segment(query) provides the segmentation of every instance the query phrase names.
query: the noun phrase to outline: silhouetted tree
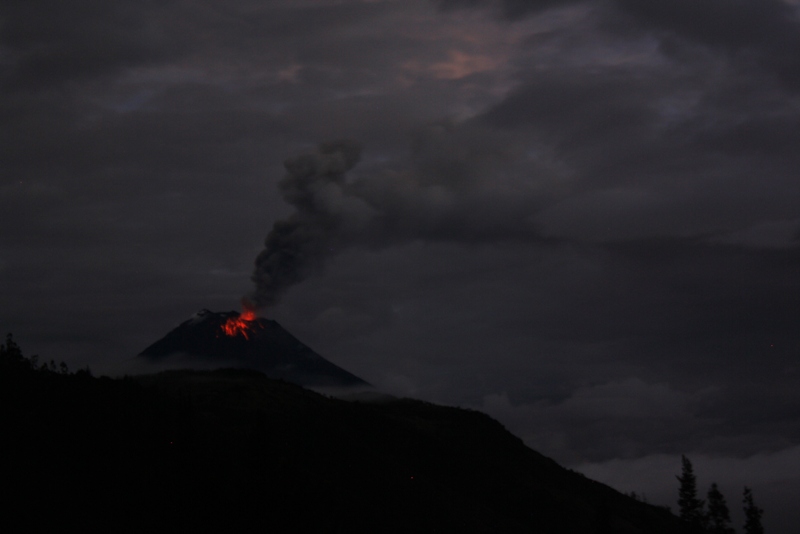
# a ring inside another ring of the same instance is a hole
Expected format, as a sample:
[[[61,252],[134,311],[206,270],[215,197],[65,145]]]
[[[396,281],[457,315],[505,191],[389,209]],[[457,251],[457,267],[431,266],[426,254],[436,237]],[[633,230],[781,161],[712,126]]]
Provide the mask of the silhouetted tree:
[[[708,512],[707,515],[707,529],[710,534],[736,534],[731,525],[731,520],[729,510],[724,497],[718,488],[717,483],[712,483],[707,495]]]
[[[12,334],[8,332],[5,344],[0,344],[0,365],[7,369],[21,370],[22,369],[30,369],[31,363],[23,355],[18,345],[14,342]]]
[[[13,339],[13,335],[9,332],[6,337],[6,342],[0,345],[0,369],[7,371],[17,372],[38,371],[48,373],[56,373],[64,375],[69,375],[69,369],[66,363],[62,361],[59,365],[53,360],[39,364],[39,360],[37,354],[30,357],[24,356],[20,348]]]
[[[706,517],[704,511],[704,501],[697,498],[697,493],[696,478],[693,471],[693,467],[690,461],[686,456],[682,455],[682,474],[677,477],[680,483],[678,504],[679,506],[679,516],[689,525],[691,533],[699,533],[703,532],[706,522]]]
[[[748,487],[745,487],[743,494],[743,506],[745,515],[744,534],[764,534],[764,530],[761,521],[764,510],[756,506],[753,499],[752,492]]]

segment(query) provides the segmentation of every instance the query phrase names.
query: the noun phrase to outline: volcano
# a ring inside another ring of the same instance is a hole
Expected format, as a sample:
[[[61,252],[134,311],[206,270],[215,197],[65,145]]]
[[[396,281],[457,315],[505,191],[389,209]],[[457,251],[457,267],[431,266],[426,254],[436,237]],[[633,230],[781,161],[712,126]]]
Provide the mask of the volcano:
[[[141,352],[138,356],[153,363],[168,364],[184,367],[189,366],[246,368],[260,371],[274,379],[280,379],[303,386],[318,387],[367,387],[371,385],[360,378],[328,361],[296,338],[275,321],[256,317],[252,313],[224,312],[213,312],[205,309],[198,312]]]

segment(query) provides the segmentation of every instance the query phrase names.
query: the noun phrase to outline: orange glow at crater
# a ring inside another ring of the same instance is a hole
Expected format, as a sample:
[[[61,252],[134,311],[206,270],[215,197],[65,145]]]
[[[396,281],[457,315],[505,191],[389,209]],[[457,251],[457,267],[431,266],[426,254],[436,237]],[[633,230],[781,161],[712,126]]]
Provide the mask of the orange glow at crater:
[[[230,317],[221,327],[223,332],[228,336],[234,337],[240,335],[247,339],[248,339],[254,328],[257,323],[254,323],[256,316],[254,311],[246,309],[237,317]]]

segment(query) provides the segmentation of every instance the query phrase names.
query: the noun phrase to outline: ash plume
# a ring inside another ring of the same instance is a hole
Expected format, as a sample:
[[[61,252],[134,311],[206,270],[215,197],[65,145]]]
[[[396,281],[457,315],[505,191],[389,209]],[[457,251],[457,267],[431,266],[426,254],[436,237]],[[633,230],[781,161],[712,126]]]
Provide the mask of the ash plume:
[[[262,308],[276,304],[284,292],[291,286],[300,282],[322,267],[326,258],[340,239],[344,215],[331,208],[329,198],[337,196],[336,192],[344,183],[345,175],[360,159],[361,147],[353,141],[338,141],[320,145],[316,153],[302,155],[287,159],[284,163],[287,173],[278,185],[284,199],[295,207],[296,211],[286,219],[276,222],[266,238],[264,250],[258,254],[252,279],[255,284],[255,291],[245,299],[246,305],[255,308]]]
[[[284,162],[287,173],[278,184],[282,197],[296,209],[288,218],[276,222],[266,238],[264,250],[257,256],[252,277],[256,289],[243,300],[246,308],[259,309],[276,304],[288,288],[321,271],[327,260],[348,248],[356,246],[378,249],[415,240],[450,241],[469,243],[514,239],[540,241],[541,237],[532,224],[532,215],[549,195],[542,177],[553,176],[549,169],[532,169],[532,164],[503,137],[450,125],[436,125],[420,133],[414,145],[411,164],[407,169],[386,168],[356,175],[348,174],[360,160],[361,146],[354,141],[338,141],[321,144],[314,152],[290,158]]]

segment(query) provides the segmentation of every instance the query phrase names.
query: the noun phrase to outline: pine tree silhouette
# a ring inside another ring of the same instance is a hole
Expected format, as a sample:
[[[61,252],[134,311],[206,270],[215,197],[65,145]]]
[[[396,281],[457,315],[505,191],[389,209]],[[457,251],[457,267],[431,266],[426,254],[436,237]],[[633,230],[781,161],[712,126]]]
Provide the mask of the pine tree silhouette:
[[[24,357],[18,345],[14,342],[12,334],[8,332],[5,344],[0,344],[0,366],[8,370],[29,370],[32,366],[30,361]]]
[[[704,512],[704,501],[697,498],[697,490],[696,479],[691,462],[685,455],[682,455],[682,474],[677,477],[680,483],[678,504],[679,506],[679,516],[689,525],[689,530],[692,534],[701,533],[705,530],[706,522],[706,516]]]
[[[764,534],[764,530],[761,521],[764,510],[755,505],[751,489],[745,486],[743,494],[743,504],[745,516],[744,533],[747,534]]]
[[[724,497],[718,488],[717,483],[712,483],[707,495],[708,512],[707,515],[707,529],[710,534],[736,534],[731,525],[730,513]]]

